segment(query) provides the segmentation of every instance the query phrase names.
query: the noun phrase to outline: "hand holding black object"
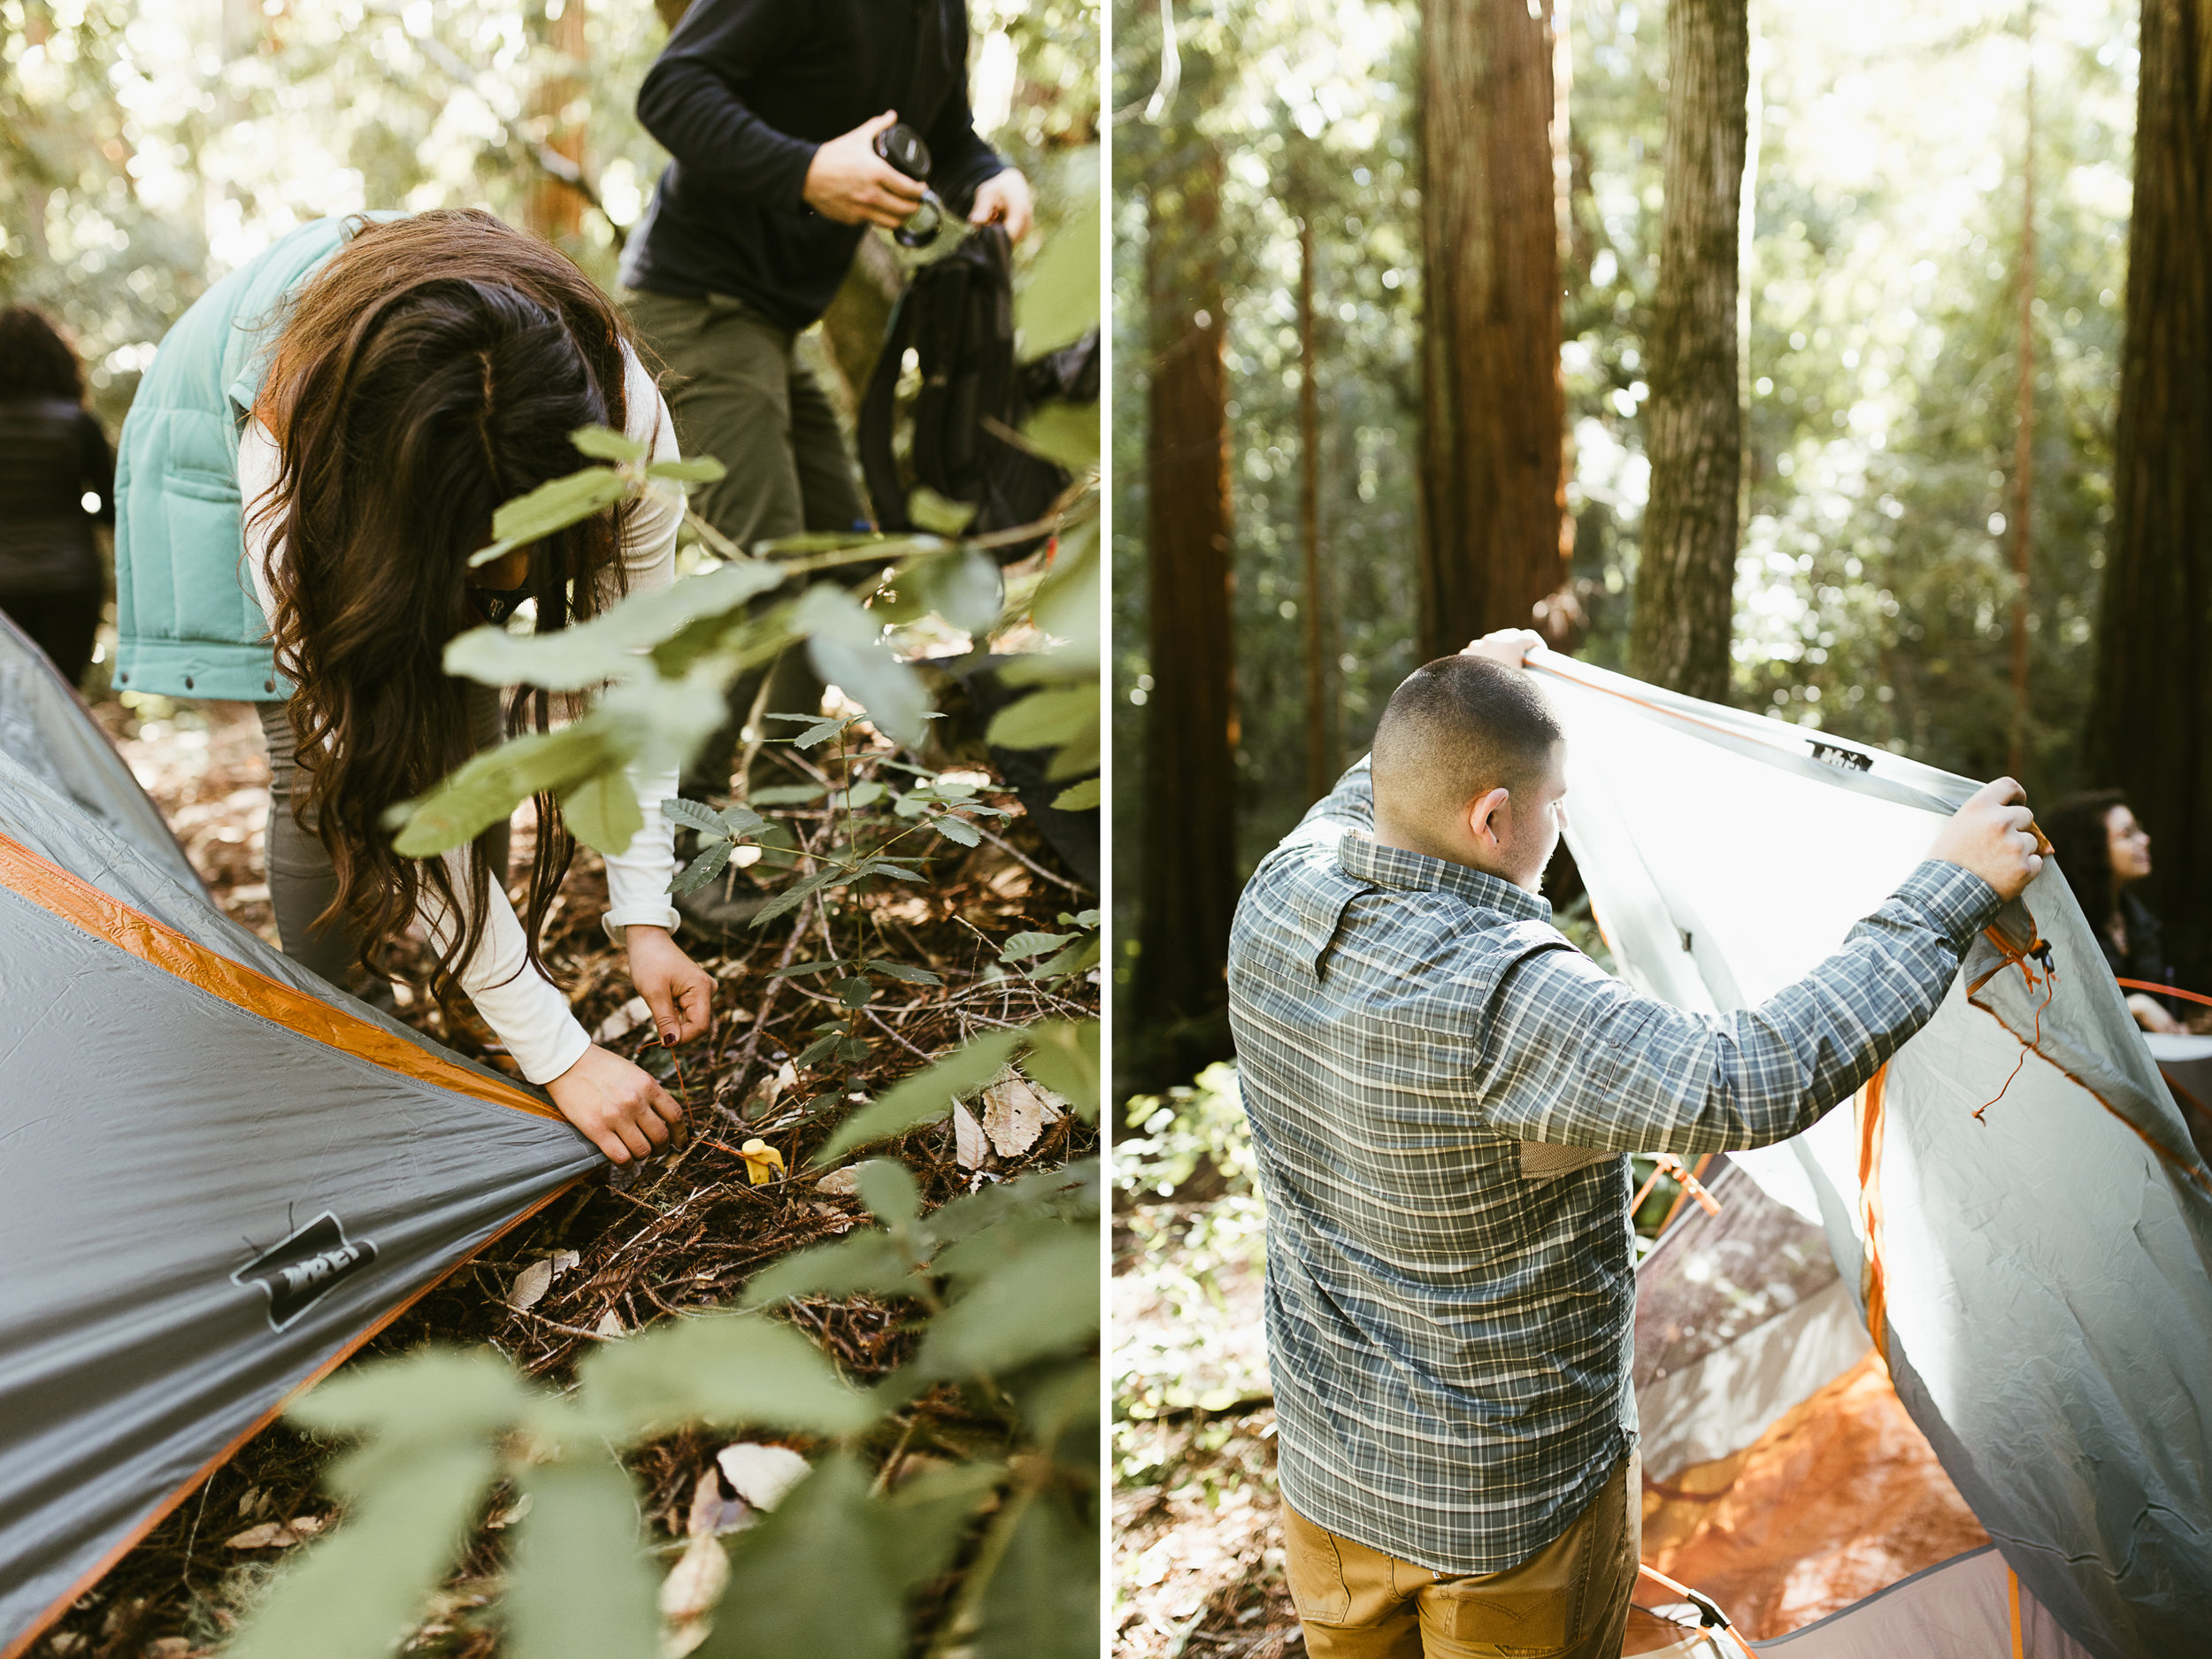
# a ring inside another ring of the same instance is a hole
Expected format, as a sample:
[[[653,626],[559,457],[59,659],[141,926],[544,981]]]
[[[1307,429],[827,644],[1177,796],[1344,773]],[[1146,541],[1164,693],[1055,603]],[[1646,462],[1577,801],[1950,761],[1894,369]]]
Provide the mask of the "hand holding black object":
[[[810,163],[803,190],[803,200],[826,219],[846,225],[874,224],[895,230],[923,204],[925,187],[894,165],[875,149],[875,136],[897,125],[896,111],[889,111],[819,146]]]

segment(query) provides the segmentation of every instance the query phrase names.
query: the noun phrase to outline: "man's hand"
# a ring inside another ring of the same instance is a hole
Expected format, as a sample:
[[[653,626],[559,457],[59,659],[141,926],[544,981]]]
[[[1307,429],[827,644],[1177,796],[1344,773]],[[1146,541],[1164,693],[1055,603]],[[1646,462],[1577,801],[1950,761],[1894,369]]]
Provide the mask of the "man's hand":
[[[819,146],[810,163],[803,189],[803,200],[826,219],[845,225],[872,224],[893,229],[907,220],[922,203],[924,188],[875,154],[872,145],[874,135],[897,123],[896,111],[889,111]]]
[[[649,1156],[684,1131],[683,1109],[640,1067],[595,1044],[547,1087],[562,1114],[617,1165]]]
[[[1024,176],[1018,170],[1008,168],[985,180],[975,191],[969,222],[979,226],[994,222],[1002,222],[1010,241],[1018,244],[1032,227],[1033,212],[1031,193]]]
[[[1548,649],[1540,634],[1530,629],[1505,629],[1493,632],[1471,642],[1458,654],[1486,658],[1513,668],[1523,667],[1529,656]]]
[[[1928,856],[1959,865],[1987,882],[2004,901],[2016,898],[2040,871],[2043,862],[2037,850],[2037,839],[2028,827],[2032,821],[2022,786],[2008,776],[1991,782],[1970,797],[1937,834]]]
[[[691,960],[664,928],[634,924],[624,930],[632,983],[650,1009],[662,1042],[671,1047],[707,1033],[711,1024],[712,977]]]
[[[2126,995],[2126,1005],[2139,1027],[2144,1031],[2166,1034],[2176,1034],[2185,1032],[2185,1026],[2149,995],[2139,992]]]

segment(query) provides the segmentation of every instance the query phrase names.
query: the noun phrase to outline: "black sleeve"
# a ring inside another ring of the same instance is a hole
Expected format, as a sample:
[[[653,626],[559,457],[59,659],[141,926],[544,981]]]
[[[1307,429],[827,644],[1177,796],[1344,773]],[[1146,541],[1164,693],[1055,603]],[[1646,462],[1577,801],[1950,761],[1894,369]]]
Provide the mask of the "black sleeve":
[[[947,204],[964,215],[972,206],[973,193],[982,182],[1005,169],[1006,164],[974,131],[966,65],[969,28],[965,0],[941,0],[941,16],[949,41],[957,43],[950,54],[953,85],[929,131],[924,134],[932,156],[932,184]]]
[[[98,419],[87,410],[80,418],[80,438],[83,483],[88,492],[97,495],[99,504],[94,515],[98,521],[112,526],[115,518],[112,452]]]
[[[802,204],[804,179],[818,145],[772,128],[739,98],[733,88],[774,62],[795,29],[803,22],[807,7],[772,0],[694,0],[641,87],[635,111],[640,122],[686,170],[734,196],[764,205],[795,209]]]

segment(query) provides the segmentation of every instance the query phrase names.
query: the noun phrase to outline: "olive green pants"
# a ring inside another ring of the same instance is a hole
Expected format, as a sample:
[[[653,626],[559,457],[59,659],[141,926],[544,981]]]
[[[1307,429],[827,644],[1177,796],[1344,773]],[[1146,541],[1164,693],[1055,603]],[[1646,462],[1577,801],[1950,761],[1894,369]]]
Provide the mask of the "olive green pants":
[[[795,354],[795,338],[736,299],[715,295],[697,299],[633,290],[624,303],[641,335],[672,373],[664,388],[686,456],[711,456],[726,468],[726,477],[698,490],[694,503],[714,527],[748,550],[758,541],[803,533],[867,528],[872,523],[833,404],[822,388]]]
[[[1586,1509],[1559,1537],[1510,1569],[1493,1574],[1453,1576],[1397,1559],[1323,1529],[1284,1506],[1287,1578],[1312,1659],[1616,1659],[1620,1653],[1640,1555],[1641,1496],[1639,1455],[1631,1451]]]
[[[795,354],[795,338],[737,299],[718,295],[697,299],[633,290],[624,303],[641,337],[671,372],[664,388],[685,456],[711,456],[725,466],[726,477],[700,489],[692,499],[702,517],[741,548],[789,534],[871,528],[872,522],[830,398]],[[706,745],[684,780],[686,787],[718,795],[727,790],[743,718],[761,691],[761,674],[742,675],[727,694],[732,718]],[[805,713],[818,710],[824,688],[801,649],[787,650],[769,668],[764,711]],[[797,728],[775,723],[766,734],[787,734]]]

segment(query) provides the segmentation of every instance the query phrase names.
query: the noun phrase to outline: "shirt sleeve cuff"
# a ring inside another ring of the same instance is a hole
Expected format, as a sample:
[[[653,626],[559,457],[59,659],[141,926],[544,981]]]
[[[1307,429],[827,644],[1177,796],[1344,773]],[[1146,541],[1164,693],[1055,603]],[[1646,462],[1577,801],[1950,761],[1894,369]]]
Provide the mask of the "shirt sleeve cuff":
[[[540,1086],[549,1082],[568,1071],[591,1046],[590,1039],[572,1014],[568,1017],[565,1027],[548,1038],[539,1049],[526,1056],[511,1050],[528,1081]]]
[[[1940,935],[1962,955],[1975,936],[1993,920],[2003,902],[1988,883],[1960,865],[1932,858],[1921,864],[1898,889],[1898,896],[1910,903]]]
[[[636,906],[608,910],[603,917],[603,926],[611,941],[618,946],[626,945],[626,930],[629,926],[641,925],[664,928],[673,934],[680,922],[680,914],[672,906]]]

